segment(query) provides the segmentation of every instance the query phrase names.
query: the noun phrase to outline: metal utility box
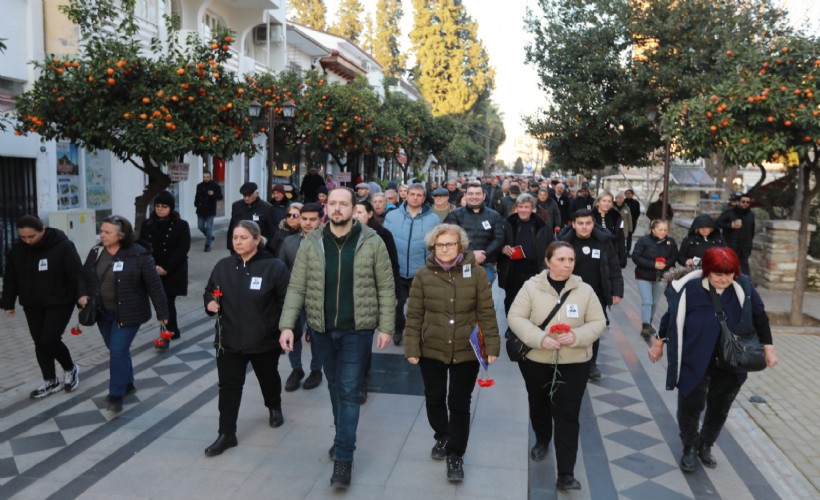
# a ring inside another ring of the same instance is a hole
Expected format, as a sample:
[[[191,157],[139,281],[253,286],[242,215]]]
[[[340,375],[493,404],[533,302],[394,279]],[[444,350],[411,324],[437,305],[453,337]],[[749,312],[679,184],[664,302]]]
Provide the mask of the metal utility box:
[[[96,224],[95,210],[77,209],[70,209],[68,210],[50,212],[48,226],[53,228],[62,230],[74,244],[83,263],[91,248],[97,243]]]

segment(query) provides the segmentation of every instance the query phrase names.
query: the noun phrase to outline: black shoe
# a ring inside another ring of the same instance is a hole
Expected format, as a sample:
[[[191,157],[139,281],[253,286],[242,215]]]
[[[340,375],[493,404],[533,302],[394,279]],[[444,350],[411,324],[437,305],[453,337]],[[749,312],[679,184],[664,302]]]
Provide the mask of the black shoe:
[[[296,390],[300,387],[301,380],[304,376],[304,371],[300,368],[294,369],[287,379],[285,386],[285,392],[292,392]]]
[[[699,447],[698,451],[698,455],[702,464],[709,468],[714,468],[717,466],[717,462],[711,452],[711,446],[706,445],[704,444]]]
[[[595,363],[590,365],[589,380],[593,381],[597,381],[601,379],[602,375],[600,370]]]
[[[123,398],[118,396],[113,396],[109,395],[106,399],[108,403],[107,410],[114,413],[120,413],[123,409]]]
[[[538,462],[543,460],[547,456],[549,448],[549,443],[541,443],[537,442],[530,450],[530,457],[533,461]]]
[[[431,459],[439,461],[444,460],[447,456],[446,452],[446,448],[447,438],[437,440],[431,451]]]
[[[219,455],[229,448],[237,446],[238,443],[235,434],[222,434],[220,433],[218,437],[211,446],[205,449],[205,455],[211,457]]]
[[[560,491],[575,490],[580,490],[581,486],[580,482],[571,474],[559,474],[557,478],[556,485],[556,489]]]
[[[332,445],[328,451],[329,459],[331,460],[335,460],[335,445],[336,444]]]
[[[133,394],[137,392],[137,390],[133,383],[129,383],[126,387],[126,391],[125,394],[127,396]]]
[[[270,409],[269,425],[273,428],[277,428],[283,425],[284,421],[284,418],[281,410],[274,409]]]
[[[206,245],[204,248],[204,252],[209,252],[211,251],[211,247]]]
[[[306,390],[314,389],[320,385],[322,381],[322,371],[311,371],[304,383],[302,387]]]
[[[642,328],[640,334],[643,338],[648,340],[651,336],[652,335],[651,330],[651,325],[647,323],[642,323]]]
[[[181,336],[180,332],[174,332],[172,336],[171,340],[177,340],[181,338]]]
[[[352,461],[334,460],[334,470],[330,482],[331,486],[339,488],[346,488],[350,485],[353,463]]]
[[[459,456],[455,455],[447,455],[447,479],[453,482],[458,482],[463,481],[464,477],[463,464],[463,458]]]
[[[694,472],[696,468],[697,462],[697,451],[695,447],[691,446],[685,446],[684,448],[682,457],[680,461],[680,467],[682,471],[687,472]]]
[[[394,345],[398,346],[402,344],[403,338],[403,332],[399,331],[398,331],[393,334],[392,338],[393,338]]]

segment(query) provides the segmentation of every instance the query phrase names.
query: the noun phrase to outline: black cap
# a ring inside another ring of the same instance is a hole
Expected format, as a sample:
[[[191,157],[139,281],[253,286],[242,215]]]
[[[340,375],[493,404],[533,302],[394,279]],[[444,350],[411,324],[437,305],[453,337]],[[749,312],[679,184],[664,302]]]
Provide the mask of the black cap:
[[[438,188],[432,191],[432,196],[449,196],[449,191],[445,188]]]
[[[175,209],[175,199],[172,193],[167,191],[163,191],[158,194],[154,200],[154,205],[159,204],[165,205],[169,207],[173,210]]]
[[[518,184],[514,184],[510,186],[510,192],[514,194],[521,194],[520,186]]]
[[[258,185],[253,182],[245,182],[240,188],[240,194],[247,196],[252,194],[258,191]]]
[[[536,181],[530,181],[529,183],[529,187],[539,187],[539,183]]]

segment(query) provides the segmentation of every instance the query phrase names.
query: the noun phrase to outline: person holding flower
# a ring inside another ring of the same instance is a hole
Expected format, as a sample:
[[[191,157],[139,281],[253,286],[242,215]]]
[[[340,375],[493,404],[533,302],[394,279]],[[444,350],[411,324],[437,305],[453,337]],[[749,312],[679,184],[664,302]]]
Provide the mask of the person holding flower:
[[[632,253],[632,259],[635,264],[635,278],[642,301],[641,314],[642,328],[640,333],[643,338],[648,339],[656,332],[651,323],[663,290],[663,276],[666,271],[674,267],[677,260],[678,248],[674,239],[668,236],[669,224],[666,220],[655,219],[650,222],[651,233],[640,238],[636,243]]]
[[[406,319],[404,349],[408,361],[419,366],[424,383],[428,421],[433,429],[435,442],[430,455],[435,460],[447,460],[447,479],[460,482],[464,478],[463,459],[469,435],[471,394],[476,383],[480,365],[468,339],[478,323],[484,338],[488,364],[492,363],[499,354],[500,342],[489,279],[483,268],[476,263],[473,252],[466,252],[470,242],[464,229],[453,224],[440,224],[426,235],[427,246],[431,254],[416,273],[410,290]]]
[[[589,376],[592,345],[602,334],[607,326],[602,306],[593,289],[574,274],[575,252],[572,245],[563,241],[556,241],[547,246],[545,257],[546,269],[528,280],[521,289],[512,304],[507,319],[509,327],[531,351],[518,363],[528,392],[530,418],[536,437],[536,443],[530,451],[530,457],[535,461],[543,460],[547,453],[550,440],[555,436],[558,490],[580,489],[581,485],[574,477],[580,427],[579,420],[581,405]],[[541,326],[554,309],[553,316],[545,326]]]
[[[276,428],[285,423],[281,408],[281,379],[278,372],[278,363],[281,352],[278,326],[287,290],[290,274],[284,263],[265,250],[266,239],[261,235],[260,227],[254,221],[242,220],[235,225],[232,234],[233,254],[219,261],[212,272],[204,294],[205,309],[210,316],[217,315],[215,341],[217,369],[219,382],[219,427],[217,440],[204,451],[206,456],[215,456],[238,444],[236,435],[238,415],[248,362],[251,364],[259,382],[265,405],[269,411],[269,426]]]

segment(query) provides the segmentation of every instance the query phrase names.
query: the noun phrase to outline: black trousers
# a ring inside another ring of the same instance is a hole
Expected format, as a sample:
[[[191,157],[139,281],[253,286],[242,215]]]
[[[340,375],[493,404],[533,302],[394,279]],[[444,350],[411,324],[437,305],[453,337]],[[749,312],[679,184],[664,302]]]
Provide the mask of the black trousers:
[[[166,295],[167,302],[168,306],[169,315],[168,322],[166,328],[170,331],[174,333],[174,338],[179,338],[180,334],[177,319],[177,309],[175,304],[177,297],[176,295]]]
[[[555,365],[540,363],[525,359],[519,362],[519,368],[525,381],[528,397],[530,418],[538,443],[549,443],[554,434],[555,442],[557,474],[574,474],[579,438],[579,418],[582,401],[589,375],[589,363],[567,364],[558,365],[561,383],[551,402],[549,394]]]
[[[712,447],[724,425],[733,402],[737,395],[741,386],[737,379],[737,375],[719,368],[712,363],[700,383],[685,397],[679,391],[677,415],[681,440],[685,447],[696,447],[702,444]],[[699,433],[700,415],[706,409],[702,426]]]
[[[419,365],[424,384],[427,415],[436,440],[447,439],[446,450],[447,454],[461,456],[465,453],[469,436],[471,395],[476,383],[480,366],[477,360],[454,364],[446,364],[440,361],[422,357],[419,361]]]
[[[751,255],[752,249],[751,247],[738,247],[736,248],[732,248],[736,253],[738,257],[741,270],[742,273],[746,275],[751,277],[750,267],[749,260]]]
[[[281,410],[281,379],[278,372],[278,364],[281,351],[281,347],[274,350],[262,353],[248,354],[224,352],[217,357],[217,364],[219,383],[219,433],[228,434],[235,434],[239,409],[247,370],[247,365],[250,361],[259,383],[266,408]]]
[[[629,232],[626,238],[626,249],[627,255],[631,254],[632,247],[633,243],[633,239],[634,231],[633,232]]]
[[[593,350],[592,358],[590,360],[591,365],[597,365],[597,360],[600,344],[600,338],[595,340],[592,346]],[[607,321],[607,326],[609,325],[608,312],[608,307],[605,301],[601,300],[599,296],[599,300],[601,303],[605,317]]]
[[[409,291],[412,284],[413,278],[399,278],[396,288],[397,296],[395,319],[395,324],[396,332],[403,333],[406,322],[404,310],[405,305],[409,297]]]
[[[61,338],[73,314],[74,304],[45,308],[25,307],[24,312],[35,347],[36,358],[44,380],[56,380],[55,359],[66,372],[74,368],[74,364],[69,351],[63,342]]]

